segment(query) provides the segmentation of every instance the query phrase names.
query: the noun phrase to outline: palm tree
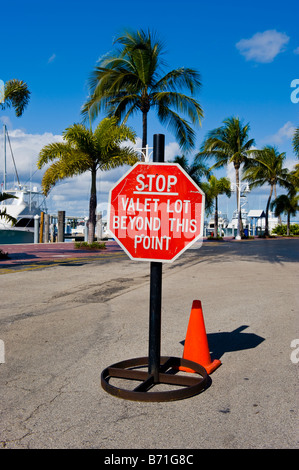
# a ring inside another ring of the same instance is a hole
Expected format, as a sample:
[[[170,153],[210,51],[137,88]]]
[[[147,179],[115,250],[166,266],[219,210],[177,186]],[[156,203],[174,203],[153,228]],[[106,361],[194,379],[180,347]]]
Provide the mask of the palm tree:
[[[185,155],[180,155],[182,156],[177,155],[172,162],[178,163],[201,189],[205,192],[202,181],[202,177],[210,177],[210,172],[206,165],[203,161],[196,158],[190,163]],[[213,202],[209,195],[209,193],[205,195],[205,210],[208,211],[211,209]]]
[[[298,158],[299,158],[299,126],[295,131],[293,138],[293,147],[294,151]],[[293,173],[296,178],[299,179],[299,164],[296,164],[294,168],[294,169]]]
[[[199,187],[201,184],[202,177],[206,176],[206,177],[210,175],[210,174],[209,170],[204,162],[195,159],[190,163],[185,155],[180,155],[182,156],[177,155],[174,159],[173,161],[174,163],[178,163],[194,181]]]
[[[231,183],[229,179],[225,177],[218,179],[212,174],[209,179],[208,183],[202,183],[202,188],[205,193],[207,199],[212,201],[212,204],[210,208],[210,213],[213,205],[215,209],[214,224],[214,238],[218,238],[218,199],[219,195],[226,194],[229,198],[231,195]]]
[[[0,99],[0,105],[2,109],[4,109],[11,106],[15,109],[15,113],[18,118],[23,114],[24,109],[25,109],[29,102],[30,96],[30,92],[26,83],[17,79],[13,79],[6,82],[4,86],[4,91],[3,96],[1,101]]]
[[[187,115],[192,124],[200,124],[203,112],[198,102],[193,96],[201,87],[199,72],[192,69],[183,67],[172,70],[164,74],[163,68],[164,62],[162,58],[163,46],[150,31],[146,32],[141,30],[136,32],[126,32],[115,40],[114,44],[120,45],[115,54],[104,56],[94,70],[89,81],[90,89],[90,98],[84,106],[82,111],[86,118],[89,112],[93,120],[102,109],[107,110],[109,116],[115,115],[126,123],[129,117],[141,111],[142,115],[142,148],[145,149],[147,142],[147,124],[148,114],[151,109],[155,109],[160,122],[169,126],[174,132],[182,149],[186,150],[194,148],[195,134],[189,123],[179,115],[182,113]],[[180,91],[187,89],[191,96],[185,95]]]
[[[288,195],[283,194],[279,196],[271,203],[271,210],[275,209],[274,213],[276,217],[280,216],[283,212],[287,214],[287,236],[289,236],[290,232],[290,218],[291,216],[295,216],[297,212],[299,209],[299,195],[292,195],[294,196]]]
[[[299,159],[299,126],[295,131],[293,138],[293,147],[296,154]]]
[[[247,161],[251,147],[254,145],[254,139],[248,139],[249,129],[249,123],[243,126],[239,118],[231,117],[224,120],[222,126],[209,132],[203,143],[198,156],[215,157],[216,163],[210,168],[220,168],[231,163],[233,163],[235,171],[238,214],[238,234],[242,235],[243,229],[242,225],[241,210],[239,202],[240,182],[240,170],[242,165]]]
[[[266,210],[265,232],[265,236],[269,236],[269,225],[268,221],[270,204],[273,192],[276,186],[279,185],[283,187],[290,188],[291,186],[289,173],[287,169],[282,167],[286,157],[285,153],[279,153],[275,147],[271,146],[266,146],[260,150],[256,150],[252,151],[253,157],[247,164],[243,179],[250,183],[250,188],[258,187],[266,184],[270,184],[270,193],[267,201]]]
[[[96,209],[97,203],[96,180],[97,170],[105,171],[125,164],[132,165],[138,160],[136,152],[130,147],[121,145],[126,140],[135,142],[136,135],[130,128],[124,125],[117,126],[117,118],[106,118],[101,121],[94,132],[81,124],[75,124],[65,130],[63,134],[64,142],[57,142],[46,145],[40,152],[37,165],[40,170],[43,167],[48,163],[53,162],[45,172],[42,181],[43,194],[47,195],[52,187],[60,180],[81,174],[87,171],[91,171],[91,187],[89,209],[89,219],[88,223],[89,229],[88,242],[91,243],[94,239],[96,220]]]

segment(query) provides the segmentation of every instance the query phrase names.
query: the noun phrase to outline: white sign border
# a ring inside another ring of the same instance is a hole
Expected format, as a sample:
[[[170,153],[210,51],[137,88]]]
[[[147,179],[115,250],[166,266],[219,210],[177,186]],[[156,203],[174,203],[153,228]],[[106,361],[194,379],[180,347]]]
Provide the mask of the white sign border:
[[[203,213],[205,209],[205,194],[201,188],[197,185],[182,167],[182,166],[177,163],[167,162],[154,162],[150,163],[146,162],[136,162],[113,186],[109,192],[108,206],[107,217],[107,225],[108,229],[113,235],[115,239],[131,260],[136,261],[159,262],[168,263],[172,263],[196,242],[200,239],[203,239],[204,215],[201,219],[201,223],[200,232],[198,236],[189,243],[176,255],[171,259],[161,259],[139,258],[133,257],[129,251],[125,247],[115,235],[110,228],[110,221],[111,199],[112,192],[114,188],[120,184],[122,180],[126,178],[137,166],[142,165],[158,165],[165,166],[165,165],[178,167],[183,174],[187,177],[192,184],[202,196]]]

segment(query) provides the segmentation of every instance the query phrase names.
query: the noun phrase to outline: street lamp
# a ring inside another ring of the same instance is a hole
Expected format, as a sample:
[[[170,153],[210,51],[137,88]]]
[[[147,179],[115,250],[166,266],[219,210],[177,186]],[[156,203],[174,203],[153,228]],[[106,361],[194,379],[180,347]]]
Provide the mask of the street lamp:
[[[237,240],[241,240],[241,216],[242,218],[241,211],[241,193],[242,191],[246,192],[250,192],[249,185],[248,183],[244,183],[240,182],[241,183],[231,183],[231,191],[234,192],[238,189],[238,194],[237,205],[238,215],[237,234],[235,239]]]
[[[149,149],[152,149],[152,147],[150,147],[149,148],[148,143],[145,148],[137,148],[136,150],[140,151],[140,152],[142,155],[143,161],[147,163],[150,161],[150,157],[153,153],[153,151],[149,153]]]

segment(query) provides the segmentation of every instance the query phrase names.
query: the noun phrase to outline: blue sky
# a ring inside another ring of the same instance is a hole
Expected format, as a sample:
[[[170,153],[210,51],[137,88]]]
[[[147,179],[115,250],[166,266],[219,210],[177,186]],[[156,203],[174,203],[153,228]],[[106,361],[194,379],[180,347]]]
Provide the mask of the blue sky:
[[[196,129],[197,137],[196,152],[209,130],[219,126],[226,117],[237,116],[250,124],[250,137],[255,139],[256,148],[268,144],[277,146],[279,151],[287,153],[287,166],[291,168],[295,161],[291,143],[293,129],[298,126],[299,105],[296,90],[299,86],[299,45],[298,24],[299,8],[297,0],[239,2],[235,1],[165,0],[146,2],[132,0],[107,2],[100,0],[22,1],[17,0],[1,5],[1,35],[2,39],[0,77],[4,82],[14,77],[26,81],[32,93],[29,105],[21,118],[16,118],[12,110],[0,111],[0,120],[7,124],[15,156],[21,177],[25,182],[34,172],[34,181],[40,182],[42,172],[35,173],[38,153],[42,146],[59,139],[64,129],[74,123],[81,121],[80,110],[88,94],[87,81],[98,59],[113,48],[113,39],[126,29],[153,29],[165,45],[165,59],[169,69],[185,66],[197,69],[201,73],[202,89],[198,97],[205,115],[201,128]],[[50,211],[66,210],[67,215],[87,215],[90,179],[87,174],[58,185],[50,194],[48,204]],[[150,114],[148,134],[150,146],[154,133],[164,133],[166,137],[166,155],[171,158],[180,151],[173,135]],[[99,209],[104,208],[108,198],[108,192],[113,182],[121,176],[123,169],[118,169],[99,176]],[[265,208],[268,188],[262,188],[249,194],[249,209]],[[235,207],[235,197],[220,199],[220,209],[230,215]],[[128,121],[141,138],[141,116]],[[229,168],[217,172],[216,176],[233,175]],[[298,78],[298,85],[292,89],[291,82]]]

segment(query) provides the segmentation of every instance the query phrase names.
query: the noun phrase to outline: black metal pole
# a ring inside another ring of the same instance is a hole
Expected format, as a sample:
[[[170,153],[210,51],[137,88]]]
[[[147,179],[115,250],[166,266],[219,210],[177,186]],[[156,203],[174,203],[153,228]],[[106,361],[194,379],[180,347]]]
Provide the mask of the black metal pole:
[[[150,305],[149,336],[149,360],[148,371],[150,375],[153,375],[155,384],[159,381],[160,355],[161,346],[160,348],[161,340],[161,309],[162,287],[162,262],[150,262]],[[155,134],[153,137],[153,163],[164,162],[165,136],[162,134]]]
[[[159,381],[160,355],[161,329],[161,314],[162,280],[162,263],[158,262],[151,262],[150,271],[150,312],[149,335],[149,374],[153,375],[155,384]]]

